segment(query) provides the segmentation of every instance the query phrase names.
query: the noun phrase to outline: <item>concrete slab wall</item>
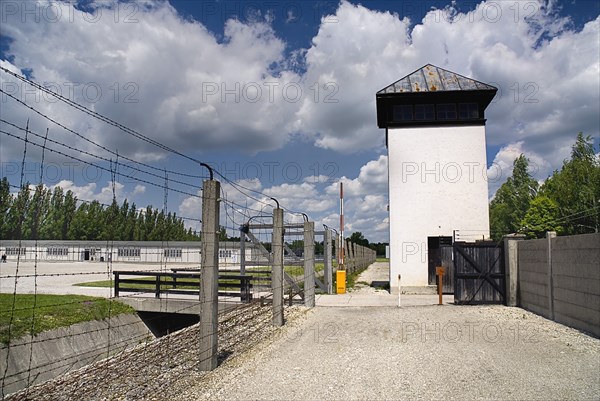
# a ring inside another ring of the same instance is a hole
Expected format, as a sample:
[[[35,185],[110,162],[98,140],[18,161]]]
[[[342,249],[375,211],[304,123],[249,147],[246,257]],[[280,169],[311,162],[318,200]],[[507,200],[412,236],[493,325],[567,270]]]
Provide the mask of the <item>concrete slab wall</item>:
[[[552,238],[549,243],[546,239],[519,242],[518,249],[519,298],[521,307],[549,318],[553,316],[555,321],[593,334],[600,337],[600,233]],[[548,298],[548,282],[552,282],[552,303]],[[548,243],[551,247],[550,257],[552,263],[548,262]],[[551,271],[552,280],[547,279]]]
[[[528,310],[549,318],[548,298],[547,296],[548,268],[547,239],[520,241],[518,247],[518,291],[519,305]]]
[[[589,332],[600,337],[600,234],[590,234],[578,236],[560,237],[552,239],[552,265],[554,289],[554,307],[555,321]]]
[[[5,381],[2,390],[2,398],[6,395],[36,384],[46,381],[99,360],[118,353],[129,347],[137,345],[154,337],[146,326],[136,314],[122,314],[103,321],[94,321],[77,324],[69,327],[43,332],[36,336],[27,336],[12,342],[9,347],[3,345],[0,349],[0,358],[3,374],[5,369],[4,364],[8,362]]]

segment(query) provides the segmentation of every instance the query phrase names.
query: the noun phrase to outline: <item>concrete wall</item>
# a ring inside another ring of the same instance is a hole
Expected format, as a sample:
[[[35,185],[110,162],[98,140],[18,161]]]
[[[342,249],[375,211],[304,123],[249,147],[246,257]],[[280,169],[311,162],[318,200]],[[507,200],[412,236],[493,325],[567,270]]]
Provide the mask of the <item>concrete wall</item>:
[[[147,327],[136,314],[123,314],[104,321],[94,321],[77,324],[66,328],[62,328],[41,333],[35,337],[27,336],[11,342],[10,347],[3,345],[0,349],[0,359],[3,373],[6,359],[8,353],[8,365],[5,382],[2,391],[2,396],[19,390],[38,383],[54,378],[109,356],[107,350],[113,355],[118,353],[127,348],[136,345],[154,337]]]
[[[548,289],[548,264],[547,239],[520,241],[518,247],[518,297],[520,306],[535,313],[548,317],[549,316]]]
[[[569,236],[518,242],[518,275],[520,306],[531,311],[556,321],[593,334],[600,337],[600,234],[585,234],[587,235]]]
[[[485,126],[468,127],[405,128],[388,130],[390,225],[390,283],[393,294],[398,292],[398,274],[402,275],[401,286],[428,286],[427,236],[452,236],[455,229],[459,231],[461,241],[489,238],[489,227],[487,169],[485,148]]]

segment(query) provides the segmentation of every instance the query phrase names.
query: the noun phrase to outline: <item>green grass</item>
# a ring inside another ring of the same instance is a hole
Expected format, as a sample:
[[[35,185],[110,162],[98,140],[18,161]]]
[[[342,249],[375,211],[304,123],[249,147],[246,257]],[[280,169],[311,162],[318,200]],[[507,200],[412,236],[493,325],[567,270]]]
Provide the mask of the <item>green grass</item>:
[[[83,322],[104,319],[108,317],[126,313],[135,313],[134,309],[129,306],[116,301],[112,301],[102,298],[77,295],[53,295],[9,294],[0,294],[0,342],[7,345],[10,341],[28,334],[36,335],[42,332]]]
[[[389,262],[389,258],[384,258],[378,257],[377,259],[376,257],[376,262]]]

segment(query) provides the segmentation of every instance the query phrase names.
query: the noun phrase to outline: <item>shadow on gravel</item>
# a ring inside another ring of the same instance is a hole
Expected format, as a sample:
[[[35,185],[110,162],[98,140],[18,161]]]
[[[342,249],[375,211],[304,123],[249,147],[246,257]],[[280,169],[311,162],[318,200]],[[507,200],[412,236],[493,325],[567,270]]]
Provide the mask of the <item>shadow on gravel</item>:
[[[218,366],[219,366],[227,360],[232,354],[233,356],[233,351],[227,350],[223,350],[219,352],[217,358],[217,362]]]
[[[388,290],[389,292],[390,286],[388,281],[387,281],[372,281],[370,285],[370,286],[374,288]]]

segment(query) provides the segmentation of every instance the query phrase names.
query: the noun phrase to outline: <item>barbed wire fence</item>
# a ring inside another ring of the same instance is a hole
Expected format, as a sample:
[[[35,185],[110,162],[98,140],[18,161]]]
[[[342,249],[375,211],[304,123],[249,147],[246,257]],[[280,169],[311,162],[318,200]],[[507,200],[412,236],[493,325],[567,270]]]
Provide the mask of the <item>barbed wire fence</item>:
[[[269,195],[227,178],[203,162],[171,148],[0,66],[1,72],[52,97],[55,101],[159,150],[193,164],[202,174],[177,171],[142,161],[104,145],[43,109],[0,89],[1,95],[47,125],[44,133],[6,115],[0,116],[0,135],[23,146],[19,185],[9,184],[14,194],[17,235],[15,239],[2,241],[1,245],[11,265],[0,265],[0,292],[10,291],[1,308],[3,343],[0,351],[1,399],[81,399],[107,396],[157,394],[170,382],[186,377],[191,380],[202,372],[211,370],[228,357],[262,339],[265,331],[272,331],[285,323],[286,307],[293,313],[298,304],[314,306],[316,292],[331,293],[334,268],[333,233],[326,226],[322,232],[323,264],[315,263],[315,227],[307,215],[290,210]],[[43,178],[49,155],[54,160],[92,167],[110,175],[107,203],[81,194],[73,199],[75,210],[83,208],[106,219],[105,232],[93,240],[81,238],[46,238],[40,232],[52,194]],[[46,295],[57,292],[80,293],[68,290],[72,283],[86,286],[86,292],[109,300],[101,310],[88,311],[100,322],[40,334],[43,315],[48,308],[90,308],[99,298],[72,297],[48,301]],[[138,209],[117,203],[125,196],[118,192],[124,182],[151,186],[164,192],[162,209]],[[152,300],[158,302],[157,312],[145,312],[144,321],[151,329],[141,327],[139,319],[127,319],[115,300],[131,304]],[[39,356],[40,347],[87,342],[90,347],[75,350],[59,359],[45,360]],[[193,237],[174,241],[164,221],[184,221]],[[121,217],[132,218],[143,227],[159,227],[149,242],[148,232],[131,234],[132,227],[115,224]],[[186,198],[199,214],[191,216],[177,215],[171,197]],[[39,181],[33,186],[25,178],[26,164],[37,159],[39,166]],[[165,313],[186,317],[187,323],[158,329],[164,322]],[[13,322],[28,314],[28,331],[16,333]],[[200,324],[170,333],[188,324],[190,318]],[[86,144],[87,149],[74,145],[75,139]],[[129,375],[126,381],[120,374],[125,367]],[[366,259],[348,255],[362,265]],[[26,292],[31,302],[23,303],[21,298]]]

